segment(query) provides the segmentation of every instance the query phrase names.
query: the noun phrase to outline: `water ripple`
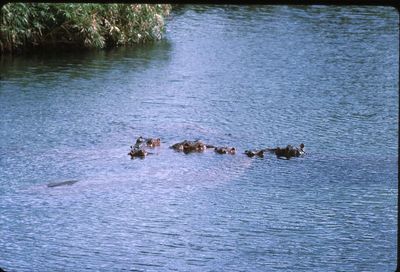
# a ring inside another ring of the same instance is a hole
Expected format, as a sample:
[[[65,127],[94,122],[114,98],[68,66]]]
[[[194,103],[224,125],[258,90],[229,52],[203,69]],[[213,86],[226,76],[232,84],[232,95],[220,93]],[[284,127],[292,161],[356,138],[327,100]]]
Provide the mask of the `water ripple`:
[[[1,61],[0,110],[0,245],[1,267],[9,271],[161,271],[292,271],[296,266],[296,271],[394,271],[396,251],[397,159],[398,59],[398,14],[389,8],[308,6],[200,6],[176,7],[167,27],[166,40],[131,48],[97,52],[35,55]],[[233,156],[216,154],[212,149],[200,154],[175,153],[169,146],[185,139],[199,139],[214,145],[235,146],[239,153]],[[242,153],[247,149],[296,145],[306,143],[306,157],[280,160],[270,153],[263,158],[249,158]],[[129,146],[140,136],[161,138],[163,144],[143,160],[129,158]],[[48,182],[79,180],[71,186],[47,187]]]

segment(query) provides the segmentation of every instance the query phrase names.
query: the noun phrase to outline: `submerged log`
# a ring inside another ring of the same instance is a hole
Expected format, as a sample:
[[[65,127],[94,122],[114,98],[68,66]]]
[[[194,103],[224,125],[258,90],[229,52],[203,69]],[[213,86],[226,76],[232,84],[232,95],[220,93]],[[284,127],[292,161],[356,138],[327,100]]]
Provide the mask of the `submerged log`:
[[[55,187],[67,185],[72,185],[77,182],[79,181],[77,180],[66,180],[68,181],[56,182],[55,182],[47,184],[47,187]]]

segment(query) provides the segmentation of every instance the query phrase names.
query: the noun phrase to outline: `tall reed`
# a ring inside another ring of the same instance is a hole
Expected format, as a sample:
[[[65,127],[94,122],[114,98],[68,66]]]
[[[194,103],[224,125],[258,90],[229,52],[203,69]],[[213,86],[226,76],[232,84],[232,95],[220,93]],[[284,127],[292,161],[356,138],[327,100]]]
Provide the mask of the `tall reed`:
[[[34,48],[59,47],[67,46],[81,48],[102,48],[129,45],[150,40],[160,39],[164,31],[164,17],[168,15],[171,9],[171,5],[127,4],[62,4],[40,3],[10,3],[3,6],[0,12],[0,54],[18,52]]]

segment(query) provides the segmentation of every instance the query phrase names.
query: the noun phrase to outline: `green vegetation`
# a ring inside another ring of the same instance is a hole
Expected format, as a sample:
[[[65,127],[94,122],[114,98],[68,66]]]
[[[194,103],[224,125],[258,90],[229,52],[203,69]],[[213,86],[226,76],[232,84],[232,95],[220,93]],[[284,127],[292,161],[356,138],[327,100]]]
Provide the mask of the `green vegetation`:
[[[0,14],[0,54],[18,52],[35,48],[60,47],[95,48],[102,48],[129,45],[150,40],[160,39],[164,31],[164,17],[170,13],[171,5],[127,4],[78,4],[10,3],[2,7]]]

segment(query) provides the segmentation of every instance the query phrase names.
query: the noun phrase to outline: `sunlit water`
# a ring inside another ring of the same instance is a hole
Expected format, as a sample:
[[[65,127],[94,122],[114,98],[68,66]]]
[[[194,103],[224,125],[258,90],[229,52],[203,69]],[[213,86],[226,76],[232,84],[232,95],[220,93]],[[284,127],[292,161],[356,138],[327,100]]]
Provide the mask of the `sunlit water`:
[[[396,219],[398,142],[398,15],[394,9],[374,7],[293,7],[281,6],[225,7],[191,6],[177,9],[169,18],[165,40],[156,43],[111,51],[32,55],[2,60],[0,94],[0,265],[10,271],[297,271],[394,271],[396,264]],[[172,151],[168,146],[185,139],[200,139],[210,144],[235,146],[239,152],[235,155],[219,155],[210,150],[202,154],[186,155]],[[273,156],[250,158],[241,153],[246,149],[300,144],[305,143],[308,154],[303,158],[279,160]],[[127,153],[138,135],[162,138],[162,146],[143,160],[131,160]],[[74,185],[48,188],[47,183],[70,179],[80,180]]]

